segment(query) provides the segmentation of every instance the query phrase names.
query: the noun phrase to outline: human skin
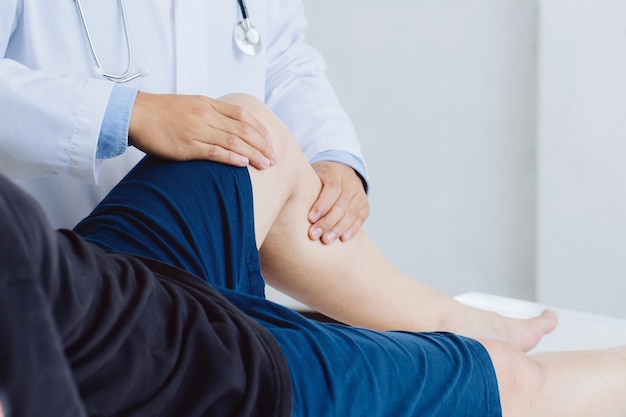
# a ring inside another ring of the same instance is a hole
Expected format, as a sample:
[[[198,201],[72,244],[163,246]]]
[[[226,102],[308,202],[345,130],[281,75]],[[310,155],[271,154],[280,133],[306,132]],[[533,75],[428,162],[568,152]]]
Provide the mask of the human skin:
[[[306,162],[287,128],[262,104],[247,96],[233,95],[222,99],[247,109],[263,121],[274,139],[274,147],[283,163],[266,170],[249,169],[253,186],[256,236],[261,255],[262,272],[269,283],[322,312],[345,323],[382,330],[393,329],[416,331],[449,331],[476,339],[487,349],[496,373],[504,417],[625,417],[626,410],[626,347],[586,352],[560,352],[529,355],[525,353],[557,325],[557,318],[554,312],[547,310],[537,317],[525,320],[513,319],[463,305],[447,295],[438,292],[401,273],[387,260],[360,229],[349,241],[326,245],[306,238],[304,233],[310,226],[307,214],[321,187],[319,177]]]
[[[183,160],[204,159],[241,167],[250,166],[262,170],[278,164],[272,137],[263,123],[246,109],[221,100],[198,95],[158,94],[139,92],[134,103],[129,126],[129,143],[148,154],[172,160]],[[321,161],[313,164],[312,168],[321,180],[322,188],[309,207],[309,219],[311,223],[307,234],[311,240],[319,240],[326,245],[338,239],[345,241],[350,239],[362,225],[369,214],[369,203],[360,177],[351,167],[337,162]]]
[[[311,224],[308,218],[309,209],[319,194],[322,185],[319,177],[307,162],[288,129],[259,101],[244,95],[229,95],[220,100],[247,108],[265,125],[273,139],[273,146],[281,162],[268,169],[260,170],[249,166],[253,186],[256,240],[260,250],[263,274],[268,283],[322,313],[347,324],[379,330],[448,331],[471,337],[486,337],[509,342],[523,350],[531,349],[543,335],[554,328],[557,320],[555,314],[549,311],[530,320],[515,320],[459,303],[454,298],[439,292],[402,273],[389,262],[361,229],[349,241],[326,245],[306,237]]]

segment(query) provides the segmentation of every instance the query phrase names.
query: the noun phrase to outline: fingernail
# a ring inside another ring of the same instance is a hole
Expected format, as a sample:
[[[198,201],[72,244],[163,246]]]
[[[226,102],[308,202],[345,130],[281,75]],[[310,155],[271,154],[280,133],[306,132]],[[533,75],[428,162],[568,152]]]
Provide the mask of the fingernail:
[[[320,227],[313,229],[312,234],[312,235],[314,239],[318,239],[322,236],[323,232],[323,231]]]
[[[277,163],[277,156],[276,152],[274,152],[271,157],[271,159],[274,165],[275,164]]]
[[[265,157],[263,157],[261,163],[264,169],[269,167],[271,163],[269,159]]]
[[[242,165],[248,165],[249,163],[249,159],[247,157],[241,156],[240,155],[239,159]]]
[[[337,236],[338,235],[334,232],[332,231],[324,235],[324,240],[326,243],[330,243],[336,240]]]
[[[313,224],[314,223],[318,220],[319,220],[320,216],[320,212],[316,211],[315,211],[310,214],[310,220]]]
[[[274,142],[272,137],[270,137],[272,136],[268,134],[266,137],[266,141],[267,140],[271,143],[273,143]]]

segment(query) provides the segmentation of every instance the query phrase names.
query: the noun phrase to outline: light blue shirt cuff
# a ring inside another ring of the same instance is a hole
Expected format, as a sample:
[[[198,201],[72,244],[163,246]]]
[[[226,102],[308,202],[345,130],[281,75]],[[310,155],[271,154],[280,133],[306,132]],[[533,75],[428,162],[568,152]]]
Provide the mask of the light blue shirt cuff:
[[[111,92],[103,120],[97,145],[96,158],[101,159],[111,158],[122,154],[128,146],[128,133],[130,117],[138,90],[115,84]]]
[[[369,187],[369,181],[365,165],[362,159],[346,151],[334,150],[328,150],[320,153],[314,156],[310,161],[311,164],[317,162],[324,161],[339,162],[352,167],[360,177],[363,183],[364,188],[367,194]]]

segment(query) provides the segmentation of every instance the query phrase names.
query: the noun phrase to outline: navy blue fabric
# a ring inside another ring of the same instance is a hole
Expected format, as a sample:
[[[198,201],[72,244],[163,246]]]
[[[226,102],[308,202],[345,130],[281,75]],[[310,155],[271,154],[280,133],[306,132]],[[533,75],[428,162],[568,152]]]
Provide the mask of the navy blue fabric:
[[[4,391],[0,389],[0,416],[4,414],[4,417],[10,417],[11,415],[11,411],[8,405]]]
[[[490,358],[482,345],[474,340],[447,333],[378,332],[341,325],[315,322],[281,306],[262,299],[220,288],[223,295],[243,312],[259,322],[276,338],[288,363],[292,381],[294,417],[325,416],[433,417],[438,416],[471,417],[501,417],[500,401],[495,374]]]
[[[288,417],[291,412],[291,388],[287,365],[276,341],[264,328],[245,315],[205,282],[181,270],[162,263],[125,254],[106,252],[68,230],[52,231],[34,201],[0,175],[0,385],[6,392],[13,417],[90,417],[105,416],[128,417],[268,417]]]
[[[387,416],[391,417],[416,416],[475,416],[488,417],[501,415],[497,385],[492,364],[484,348],[477,341],[444,333],[430,333],[378,332],[311,321],[288,309],[265,300],[254,234],[251,186],[247,170],[206,162],[172,163],[147,158],[118,185],[89,218],[77,226],[76,230],[87,239],[107,249],[132,253],[177,266],[193,273],[217,288],[236,307],[268,330],[276,339],[289,366],[293,393],[293,417],[325,416]]]
[[[254,230],[252,190],[247,168],[236,168],[217,163],[196,161],[182,162],[173,162],[147,157],[142,160],[104,199],[88,217],[73,229],[87,240],[107,250],[127,253],[157,260],[178,267],[195,275],[217,287],[223,287],[264,297],[264,283],[259,274],[259,263]]]

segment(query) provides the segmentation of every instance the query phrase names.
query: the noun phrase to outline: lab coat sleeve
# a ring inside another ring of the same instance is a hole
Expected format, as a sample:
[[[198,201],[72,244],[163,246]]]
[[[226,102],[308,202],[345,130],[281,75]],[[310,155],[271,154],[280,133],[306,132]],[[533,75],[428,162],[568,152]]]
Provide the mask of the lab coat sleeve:
[[[270,0],[268,14],[268,67],[266,77],[266,103],[292,131],[309,161],[324,159],[324,155],[343,153],[352,154],[356,166],[352,166],[367,180],[367,175],[360,146],[352,122],[341,105],[326,75],[326,64],[317,50],[305,42],[304,36],[307,25],[302,3],[298,0]]]
[[[41,71],[30,70],[11,60],[3,58],[0,64],[0,125],[2,129],[0,140],[0,172],[12,178],[25,178],[56,174],[67,174],[82,181],[96,183],[96,161],[95,156],[101,124],[111,87],[109,83],[93,80],[51,76]]]
[[[96,182],[96,161],[95,157],[100,128],[112,86],[110,82],[100,80],[54,75],[48,72],[31,69],[14,60],[7,58],[7,49],[12,32],[16,24],[17,6],[13,0],[0,2],[0,48],[3,57],[0,62],[0,172],[11,178],[26,178],[54,174],[66,174],[85,182]]]

